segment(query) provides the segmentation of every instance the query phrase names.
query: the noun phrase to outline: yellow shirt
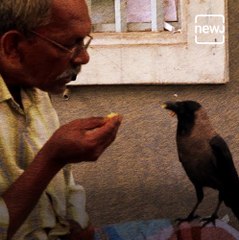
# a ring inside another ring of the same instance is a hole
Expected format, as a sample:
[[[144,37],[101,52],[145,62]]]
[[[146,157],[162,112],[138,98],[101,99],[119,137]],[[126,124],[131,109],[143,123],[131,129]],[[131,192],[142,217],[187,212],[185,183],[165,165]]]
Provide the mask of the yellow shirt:
[[[53,133],[59,126],[58,118],[47,93],[36,89],[22,89],[21,93],[23,109],[15,102],[7,88],[1,76],[0,77],[0,195],[22,174],[34,158],[37,153]],[[58,236],[64,235],[69,232],[68,219],[76,220],[83,228],[87,226],[88,222],[88,216],[85,210],[85,192],[82,186],[75,184],[69,164],[64,169],[59,172],[50,183],[47,188],[43,193],[36,206],[27,219],[11,240],[51,240],[58,239]],[[4,202],[0,197],[0,240],[6,239],[7,230],[9,222],[9,216]],[[43,228],[50,228],[48,235]]]

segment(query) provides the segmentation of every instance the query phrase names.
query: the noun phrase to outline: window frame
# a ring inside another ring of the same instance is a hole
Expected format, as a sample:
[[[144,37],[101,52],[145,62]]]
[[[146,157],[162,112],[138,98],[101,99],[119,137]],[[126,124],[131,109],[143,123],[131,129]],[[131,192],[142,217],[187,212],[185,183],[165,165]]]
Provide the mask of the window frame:
[[[162,21],[163,17],[157,20],[156,18],[157,12],[155,8],[158,3],[158,9],[161,9],[160,16],[163,16],[162,0],[151,0],[151,11],[155,13],[153,14],[154,18],[152,21],[151,26],[152,31],[126,31],[127,27],[126,19],[123,24],[122,24],[121,20],[126,18],[125,13],[124,16],[115,16],[116,20],[115,24],[99,24],[98,29],[107,29],[110,31],[96,32],[92,32],[94,39],[92,43],[92,47],[104,46],[135,45],[143,45],[148,44],[152,45],[157,44],[185,44],[187,40],[186,17],[186,9],[184,6],[184,0],[178,0],[178,6],[177,10],[178,18],[178,25],[180,25],[180,29],[173,31],[164,31],[165,23]],[[120,12],[116,9],[124,8],[127,0],[115,0],[115,6],[116,12]],[[91,0],[86,0],[89,6],[89,10],[91,14]],[[116,31],[114,33],[113,31],[114,26]],[[136,25],[131,23],[128,25]]]

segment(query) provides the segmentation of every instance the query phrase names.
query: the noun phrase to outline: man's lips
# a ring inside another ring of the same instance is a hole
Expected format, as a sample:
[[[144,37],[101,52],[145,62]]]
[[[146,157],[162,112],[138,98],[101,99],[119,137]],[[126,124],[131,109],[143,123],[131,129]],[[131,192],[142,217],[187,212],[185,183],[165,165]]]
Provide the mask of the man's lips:
[[[58,83],[65,84],[70,82],[71,80],[72,82],[71,78],[72,80],[72,76],[70,75],[65,77],[59,78],[55,81]]]

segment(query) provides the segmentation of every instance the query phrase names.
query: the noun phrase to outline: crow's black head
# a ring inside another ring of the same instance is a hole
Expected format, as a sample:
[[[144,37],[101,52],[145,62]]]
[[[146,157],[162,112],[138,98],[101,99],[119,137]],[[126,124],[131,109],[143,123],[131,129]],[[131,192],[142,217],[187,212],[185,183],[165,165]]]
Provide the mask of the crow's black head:
[[[201,108],[201,106],[198,102],[194,101],[189,101],[189,100],[187,101],[178,101],[174,102],[170,101],[166,102],[163,104],[163,108],[173,111],[178,117],[185,117],[194,116],[194,113]]]
[[[182,135],[183,134],[189,134],[194,125],[195,121],[195,112],[199,110],[201,107],[201,105],[195,101],[178,101],[174,102],[168,101],[169,102],[165,102],[162,107],[169,110],[173,112],[177,115],[178,119],[178,126],[177,130],[178,134]]]

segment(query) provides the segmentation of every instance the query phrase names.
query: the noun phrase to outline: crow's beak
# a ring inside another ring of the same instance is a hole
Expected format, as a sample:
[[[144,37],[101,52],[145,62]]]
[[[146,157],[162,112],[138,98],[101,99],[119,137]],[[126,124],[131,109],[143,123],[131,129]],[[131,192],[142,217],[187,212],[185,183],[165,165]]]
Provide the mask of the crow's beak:
[[[166,109],[167,108],[167,104],[165,103],[161,105],[161,108]]]
[[[176,107],[175,102],[171,102],[170,101],[163,103],[161,106],[162,108],[170,111],[170,115],[173,116],[175,116],[176,115],[175,110]]]
[[[160,106],[165,109],[172,110],[173,111],[176,107],[176,102],[174,102],[168,101],[164,103]]]

